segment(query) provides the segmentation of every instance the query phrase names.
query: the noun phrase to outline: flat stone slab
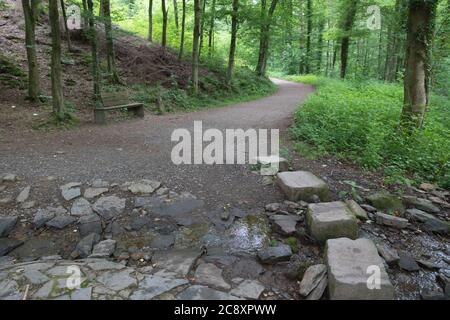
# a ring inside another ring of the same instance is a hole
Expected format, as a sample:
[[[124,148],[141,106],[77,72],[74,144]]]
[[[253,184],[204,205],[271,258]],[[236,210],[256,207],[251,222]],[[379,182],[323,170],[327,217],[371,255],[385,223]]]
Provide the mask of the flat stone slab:
[[[92,207],[94,211],[107,220],[111,219],[123,213],[125,209],[126,203],[126,199],[122,199],[115,196],[108,196],[106,197],[102,197],[97,200]]]
[[[326,242],[326,258],[328,270],[328,286],[330,299],[335,300],[375,300],[379,299],[388,300],[392,300],[394,296],[394,289],[385,270],[383,262],[381,258],[378,254],[376,246],[371,240],[362,238],[356,240],[352,240],[347,238],[341,238],[337,239],[331,239]],[[377,273],[373,270],[379,270],[379,287],[376,286]]]
[[[77,198],[73,203],[71,209],[71,215],[76,216],[82,216],[89,215],[93,214],[92,208],[90,203],[84,198]]]
[[[84,197],[87,199],[92,199],[97,197],[109,191],[109,189],[107,188],[87,188],[84,193]]]
[[[27,186],[20,192],[16,199],[16,202],[21,203],[25,202],[28,198],[30,193],[31,186]]]
[[[272,224],[274,231],[286,236],[292,235],[296,232],[296,228],[297,222],[301,219],[299,216],[293,215],[273,215],[269,218]]]
[[[177,297],[178,300],[242,300],[237,297],[230,294],[212,289],[205,286],[195,285],[189,287],[180,293]]]
[[[152,260],[156,263],[156,268],[160,268],[174,273],[184,278],[188,273],[197,259],[201,254],[200,250],[190,249],[186,249],[184,250],[175,250],[167,252],[155,254]]]
[[[263,248],[259,250],[258,251],[257,253],[258,257],[262,263],[270,264],[271,263],[277,263],[277,262],[289,260],[292,254],[292,250],[290,246],[284,244],[280,244],[280,245],[272,247]]]
[[[161,186],[161,182],[147,179],[142,179],[142,180],[135,182],[131,183],[131,184],[128,188],[128,190],[134,194],[150,194],[152,193]]]
[[[344,237],[355,239],[358,235],[358,225],[356,217],[344,202],[338,201],[334,202],[330,202],[313,204],[309,204],[306,216],[306,223],[308,231],[317,241],[324,242],[329,239]]]
[[[12,231],[18,220],[18,217],[16,216],[0,216],[0,237],[7,237],[11,231]]]
[[[255,280],[245,280],[239,284],[236,288],[230,291],[230,294],[240,297],[248,299],[258,299],[262,293],[265,289],[265,288],[259,281]]]
[[[323,201],[329,201],[330,198],[328,185],[321,179],[310,172],[304,171],[297,171],[293,172],[281,172],[277,174],[277,181],[280,188],[285,193],[289,200],[294,201],[305,200],[303,201],[314,202],[314,195],[318,196]]]
[[[0,238],[0,257],[5,255],[7,254],[16,248],[22,245],[23,243],[24,242],[19,240],[7,238]]]
[[[208,286],[220,289],[228,290],[232,287],[222,278],[222,270],[213,264],[211,263],[201,263],[197,268],[195,275],[196,282],[200,284],[208,285]]]
[[[260,156],[255,159],[256,163],[260,165],[260,173],[263,175],[275,175],[279,172],[284,172],[289,170],[289,162],[284,158],[276,155],[273,155],[269,156]]]
[[[113,290],[118,291],[129,288],[137,286],[137,280],[129,275],[134,271],[130,268],[126,269],[118,272],[108,271],[100,275],[96,280],[101,283],[105,286]]]
[[[155,275],[151,275],[144,278],[144,280],[140,282],[138,289],[131,295],[130,300],[149,300],[164,293],[182,285],[185,285],[189,283],[186,279],[176,279],[160,277]]]
[[[395,228],[400,229],[406,228],[408,225],[408,220],[406,219],[387,214],[381,213],[382,212],[379,212],[375,213],[375,219],[378,224],[384,225]]]
[[[324,277],[326,277],[327,268],[324,264],[320,264],[311,266],[306,270],[300,285],[300,289],[299,291],[301,295],[305,297],[309,295],[319,284]]]

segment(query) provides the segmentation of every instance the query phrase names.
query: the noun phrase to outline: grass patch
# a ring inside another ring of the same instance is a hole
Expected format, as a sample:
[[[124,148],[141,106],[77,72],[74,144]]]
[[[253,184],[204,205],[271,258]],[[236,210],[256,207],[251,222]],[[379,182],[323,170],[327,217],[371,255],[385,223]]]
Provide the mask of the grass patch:
[[[424,181],[434,182],[445,188],[450,188],[450,117],[450,103],[447,98],[431,94],[429,111],[427,112],[424,128],[415,132],[409,137],[401,135],[397,130],[403,101],[403,87],[372,81],[360,82],[336,80],[308,75],[309,76],[289,76],[289,80],[310,84],[316,86],[317,92],[309,98],[295,114],[295,124],[290,131],[293,137],[299,142],[296,147],[302,153],[311,155],[312,150],[304,145],[312,146],[318,154],[329,153],[354,162],[366,169],[383,169],[389,183],[418,183]]]

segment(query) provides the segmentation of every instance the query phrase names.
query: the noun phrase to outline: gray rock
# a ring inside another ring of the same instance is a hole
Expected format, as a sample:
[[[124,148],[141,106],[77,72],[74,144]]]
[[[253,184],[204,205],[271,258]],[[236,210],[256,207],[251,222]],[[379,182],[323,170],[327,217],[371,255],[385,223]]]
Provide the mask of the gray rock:
[[[53,218],[45,223],[46,226],[53,227],[58,229],[62,229],[76,221],[76,218],[73,217],[68,215],[58,215]]]
[[[25,278],[32,284],[37,285],[43,284],[50,280],[49,279],[45,274],[38,270],[34,269],[30,270],[26,270],[24,273]]]
[[[36,203],[36,201],[27,201],[23,203],[22,203],[20,207],[23,209],[30,209],[34,207],[35,207]]]
[[[106,197],[102,197],[95,202],[92,209],[105,219],[109,220],[122,214],[125,209],[126,199],[122,199],[115,196],[110,196]]]
[[[420,269],[419,265],[416,262],[414,258],[407,254],[403,252],[399,254],[399,256],[400,258],[398,262],[399,267],[404,270],[410,272],[419,271]]]
[[[313,204],[309,204],[306,216],[306,224],[308,232],[319,242],[324,242],[328,239],[343,237],[347,237],[353,239],[357,238],[358,234],[358,222],[354,215],[344,202],[336,201],[337,202],[332,202]]]
[[[10,197],[4,197],[6,198],[1,198],[0,201],[0,205],[5,205],[12,202],[14,200]]]
[[[128,190],[134,194],[150,194],[152,193],[161,186],[161,182],[147,179],[143,179],[137,182],[133,182],[128,188]]]
[[[297,222],[301,220],[302,219],[298,216],[294,215],[273,215],[269,218],[272,223],[272,227],[274,228],[274,231],[286,236],[289,236],[295,234]]]
[[[314,201],[313,200],[313,196],[316,195],[323,201],[330,201],[329,189],[326,183],[322,180],[317,177],[310,172],[304,171],[296,171],[294,172],[282,172],[277,174],[277,180],[278,184],[283,192],[285,193],[289,200],[294,201],[302,200],[310,202]]]
[[[384,299],[389,300],[393,299],[394,289],[384,268],[383,262],[377,252],[376,246],[371,240],[362,238],[356,240],[352,240],[345,238],[329,239],[326,244],[326,258],[328,269],[328,284],[330,299],[335,300],[365,300]],[[370,276],[374,273],[370,268],[377,268],[380,272],[380,288],[369,289]]]
[[[25,202],[28,198],[30,193],[31,187],[32,186],[27,186],[20,192],[16,199],[17,204],[18,203],[22,203]]]
[[[241,299],[233,295],[223,292],[212,289],[205,286],[198,285],[194,285],[189,287],[176,296],[178,300],[241,300]]]
[[[81,239],[79,243],[77,244],[76,249],[77,252],[79,257],[84,258],[89,256],[92,252],[93,246],[100,241],[100,237],[98,234],[92,233]]]
[[[118,263],[103,259],[93,259],[89,258],[88,261],[87,266],[93,270],[95,271],[114,270],[121,270],[125,268],[126,266],[120,263]]]
[[[169,235],[160,235],[155,238],[150,244],[151,249],[152,248],[159,249],[167,249],[173,246],[175,241],[175,237],[171,234]]]
[[[17,180],[17,175],[10,173],[5,174],[2,178],[2,181],[5,182],[13,182]]]
[[[177,279],[165,278],[153,275],[145,277],[143,281],[140,282],[137,290],[131,295],[130,300],[149,300],[175,288],[190,283],[184,279]]]
[[[387,214],[381,213],[382,212],[379,212],[375,213],[375,220],[378,224],[400,229],[406,228],[408,225],[408,220],[406,219]]]
[[[270,203],[265,206],[265,210],[269,212],[276,212],[280,210],[281,208],[281,204],[279,203]]]
[[[83,288],[77,289],[71,292],[70,296],[71,298],[71,300],[83,301],[87,300],[91,300],[92,296],[92,287],[86,287],[88,288]]]
[[[424,300],[446,300],[445,294],[441,288],[434,288],[432,289],[426,289],[422,290],[420,294],[423,301]]]
[[[201,263],[197,268],[195,274],[195,278],[197,283],[207,285],[214,288],[228,290],[232,287],[223,279],[222,274],[222,270],[213,264],[209,263]]]
[[[377,208],[374,207],[370,205],[366,204],[362,204],[359,206],[365,210],[365,211],[373,213],[377,211]]]
[[[68,183],[64,185],[60,186],[61,191],[62,190],[65,189],[69,189],[77,187],[79,187],[83,184],[80,182],[72,182]]]
[[[443,266],[435,262],[429,260],[421,259],[416,259],[416,262],[421,266],[427,269],[434,270],[438,270],[442,268]]]
[[[119,291],[137,286],[137,280],[129,275],[135,270],[128,268],[124,270],[116,272],[114,271],[108,271],[103,273],[97,277],[97,281],[99,282],[108,288],[115,291]]]
[[[186,277],[189,272],[193,266],[196,260],[200,257],[201,253],[199,250],[191,249],[183,249],[181,250],[172,250],[172,251],[155,254],[152,260],[155,264],[157,268],[162,268],[166,270],[174,273],[182,277]]]
[[[110,185],[110,183],[101,179],[96,179],[92,182],[91,186],[94,188],[108,188]]]
[[[84,198],[77,198],[73,203],[71,209],[71,215],[76,216],[84,216],[93,214],[92,208],[90,203]]]
[[[269,156],[260,156],[255,159],[257,164],[260,165],[260,173],[265,176],[274,175],[278,172],[282,172],[290,170],[289,169],[289,162],[284,158],[279,156],[273,155]]]
[[[286,261],[289,260],[292,253],[291,247],[288,245],[283,244],[279,244],[278,246],[273,247],[269,247],[260,249],[257,253],[258,257],[262,263],[270,264],[282,261]]]
[[[35,227],[35,228],[39,228],[43,226],[48,221],[54,218],[56,214],[61,215],[63,215],[67,213],[67,212],[64,208],[60,207],[55,208],[53,207],[48,207],[45,209],[38,209],[38,210],[34,217],[33,223]]]
[[[87,188],[84,193],[84,197],[87,199],[92,199],[97,197],[109,191],[109,189],[107,188]]]
[[[259,281],[255,280],[244,280],[234,289],[230,291],[230,294],[247,299],[259,299],[260,296],[265,289],[265,288]]]
[[[14,239],[6,238],[0,238],[0,257],[5,255],[23,244],[23,241],[18,240]]]
[[[387,212],[392,214],[395,213],[400,213],[400,214],[404,213],[404,207],[401,200],[397,197],[390,194],[386,192],[378,192],[367,197],[367,200],[376,208],[381,211]]]
[[[326,266],[322,264],[317,264],[319,265],[314,265],[309,267],[305,272],[302,280],[300,284],[300,294],[305,297],[309,295],[318,285],[324,277],[326,277],[327,268]]]
[[[348,207],[355,215],[357,219],[364,221],[368,220],[368,217],[366,212],[356,201],[352,200],[346,200],[345,202]]]
[[[93,247],[92,253],[92,257],[108,257],[112,255],[116,247],[116,240],[109,239],[100,242]]]
[[[221,220],[226,221],[228,221],[230,217],[230,212],[227,210],[223,210],[220,214],[220,216]]]
[[[19,291],[19,288],[17,282],[11,279],[6,279],[1,281],[0,282],[0,300],[19,300],[23,297],[22,296]]]
[[[16,216],[0,216],[0,237],[7,237],[13,229],[16,224],[18,220],[18,217]]]
[[[326,274],[320,281],[318,284],[307,297],[306,300],[319,300],[323,295],[327,287],[328,283],[328,278]]]
[[[61,194],[63,198],[67,201],[69,201],[81,196],[81,192],[80,188],[69,188],[67,189],[61,189]]]
[[[432,202],[426,199],[414,197],[415,196],[405,196],[404,195],[403,200],[407,207],[413,207],[420,210],[432,213],[439,213],[440,211],[439,207],[435,206]]]
[[[395,264],[400,260],[397,250],[386,245],[380,243],[376,244],[376,245],[378,252],[383,259],[385,260],[388,265],[393,265]]]
[[[100,217],[95,214],[90,214],[92,215],[88,215],[80,217],[78,221],[79,225],[78,227],[80,235],[83,237],[91,233],[101,234],[103,229],[102,230],[102,225]]]
[[[450,234],[450,223],[445,221],[440,220],[432,215],[420,210],[416,209],[408,209],[407,214],[411,219],[423,223],[423,228],[427,231],[434,232],[442,234]]]

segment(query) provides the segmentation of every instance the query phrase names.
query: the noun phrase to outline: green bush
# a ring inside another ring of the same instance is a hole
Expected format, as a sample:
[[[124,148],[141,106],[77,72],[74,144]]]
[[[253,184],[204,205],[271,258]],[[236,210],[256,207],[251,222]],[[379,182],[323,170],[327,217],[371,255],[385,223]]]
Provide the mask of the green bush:
[[[415,132],[410,136],[404,136],[397,130],[403,101],[403,90],[401,86],[381,83],[373,81],[363,82],[343,81],[312,76],[292,76],[291,80],[315,85],[317,90],[295,114],[295,124],[291,131],[294,138],[311,144],[321,152],[333,153],[342,158],[351,160],[367,169],[383,169],[392,182],[398,182],[406,176],[415,181],[434,181],[445,187],[450,188],[450,102],[443,96],[431,95],[429,111],[426,115],[424,128]]]

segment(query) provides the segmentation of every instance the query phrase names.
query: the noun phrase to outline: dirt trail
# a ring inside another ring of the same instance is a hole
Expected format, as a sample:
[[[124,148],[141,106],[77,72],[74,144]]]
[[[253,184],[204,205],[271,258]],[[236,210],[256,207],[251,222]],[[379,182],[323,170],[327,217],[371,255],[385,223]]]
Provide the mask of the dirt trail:
[[[171,161],[170,156],[173,145],[170,138],[173,130],[177,128],[185,128],[192,130],[194,121],[203,120],[203,128],[231,129],[238,128],[277,128],[283,131],[289,126],[293,113],[301,102],[312,92],[313,88],[305,85],[279,80],[273,80],[279,87],[278,92],[267,98],[226,107],[191,113],[160,116],[147,115],[144,120],[132,120],[107,126],[85,126],[71,131],[6,136],[0,139],[0,173],[12,172],[24,177],[31,182],[35,179],[50,176],[55,176],[66,181],[90,181],[95,177],[120,182],[129,181],[139,178],[149,178],[161,180],[171,189],[191,192],[211,205],[231,203],[239,203],[254,206],[272,200],[278,200],[283,198],[274,186],[265,186],[261,183],[262,177],[250,172],[248,166],[234,165],[184,165],[176,166]]]

